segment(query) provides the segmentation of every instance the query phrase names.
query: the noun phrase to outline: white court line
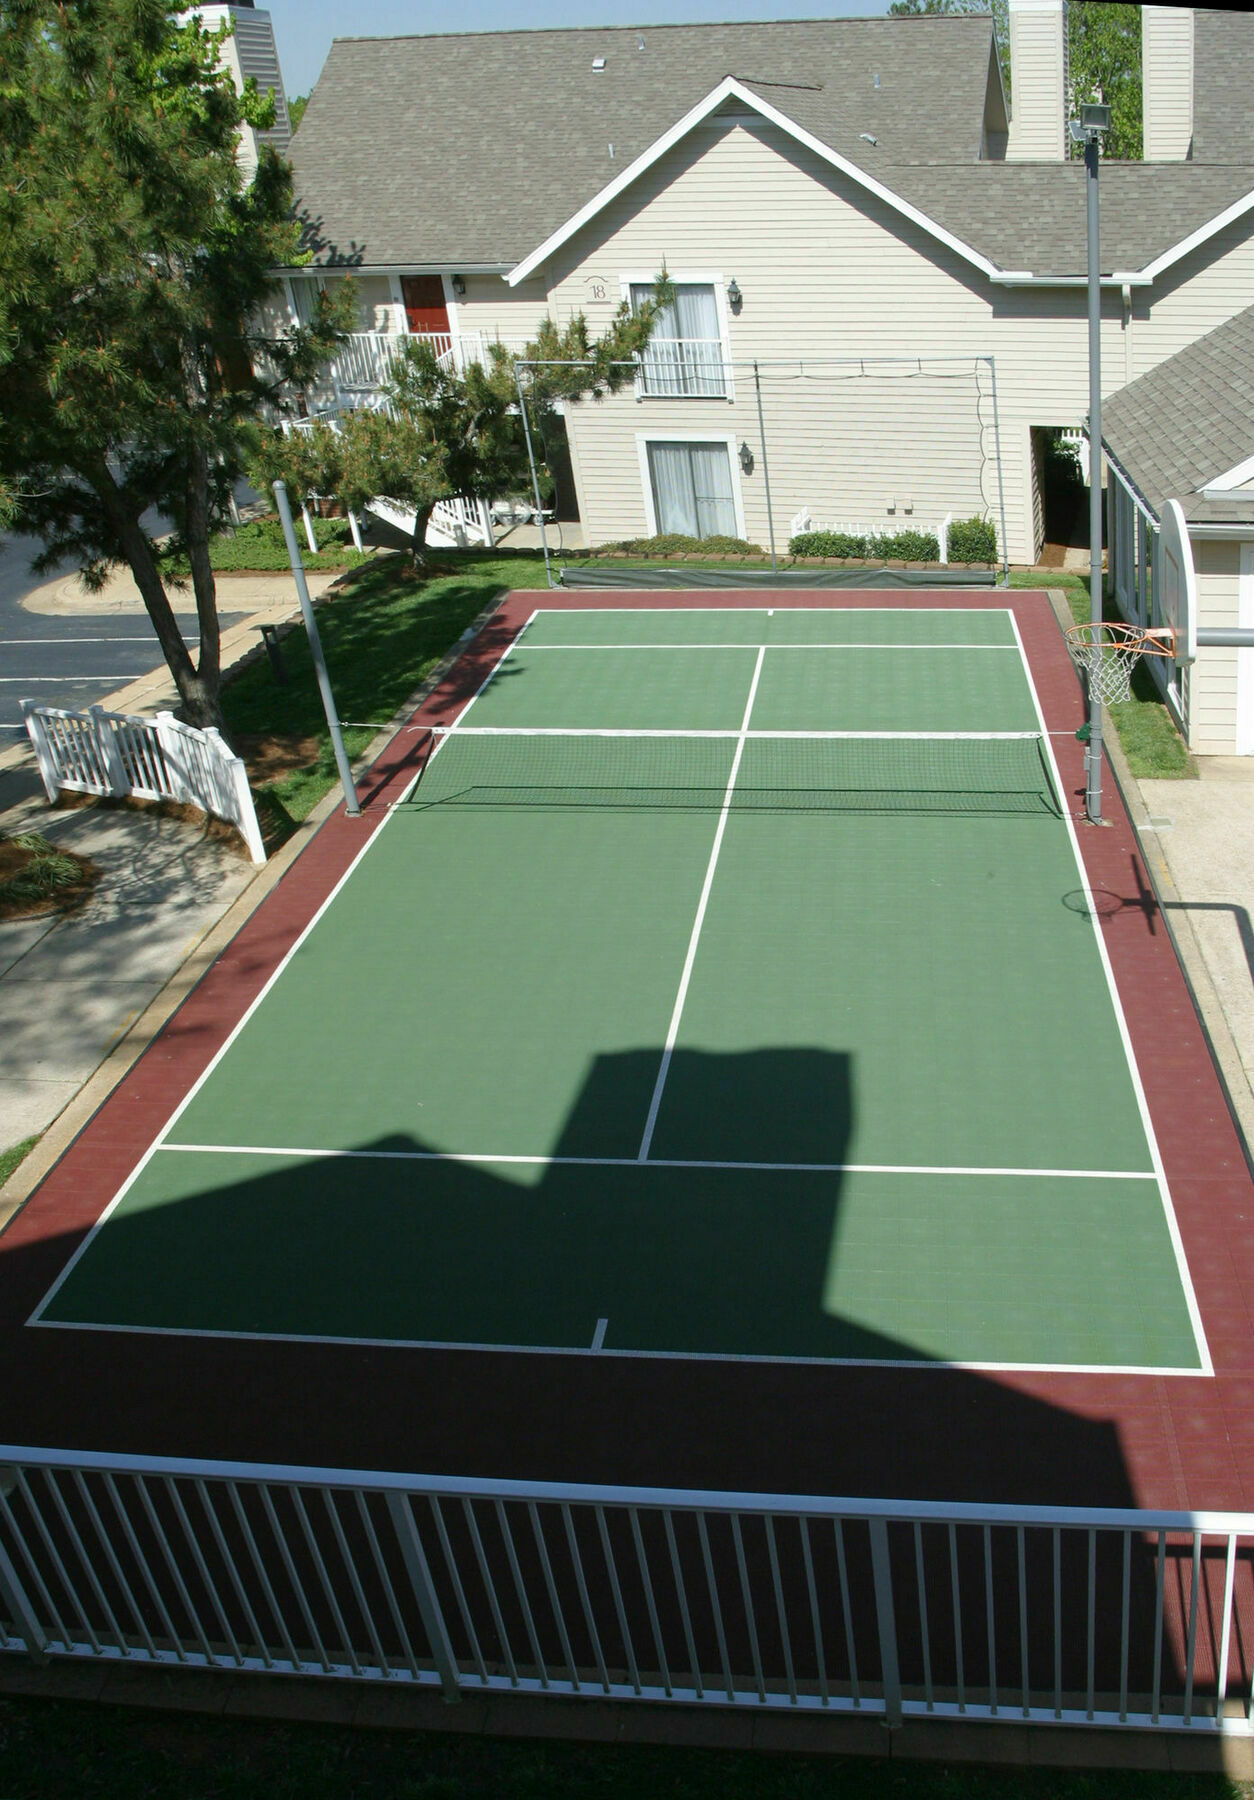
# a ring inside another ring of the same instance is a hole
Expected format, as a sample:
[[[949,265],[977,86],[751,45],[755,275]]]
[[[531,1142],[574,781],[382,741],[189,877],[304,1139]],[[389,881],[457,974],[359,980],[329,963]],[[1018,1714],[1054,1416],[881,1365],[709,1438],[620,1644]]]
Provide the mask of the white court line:
[[[647,1116],[638,1156],[639,1161],[647,1160],[662,1097],[672,1059],[710,894],[729,815],[735,786],[766,651],[764,644],[759,649],[706,872],[657,1077]]]
[[[600,1351],[603,1347],[608,1324],[608,1318],[598,1318],[591,1346],[592,1351]]]
[[[640,1360],[656,1360],[912,1369],[999,1374],[1118,1375],[1184,1378],[1205,1377],[1210,1370],[1180,1366],[988,1361],[956,1361],[939,1358],[854,1358],[731,1352],[644,1350],[618,1347],[593,1349],[565,1344],[543,1345],[480,1341],[434,1340],[286,1332],[271,1332],[191,1327],[137,1325],[34,1318],[28,1322],[43,1329],[148,1336],[279,1343],[312,1344],[342,1348],[393,1348],[521,1355],[622,1357]]]
[[[744,741],[936,741],[975,742],[1038,741],[1042,734],[1037,731],[939,732],[929,731],[736,729],[732,728],[620,728],[517,726],[455,726],[427,728],[441,740],[450,737],[525,737],[659,739],[716,739]]]
[[[36,638],[0,638],[0,646],[9,649],[20,648],[25,645],[67,647],[73,645],[92,643],[123,644],[141,643],[153,648],[160,648],[155,632],[152,636],[89,636],[46,639]],[[199,638],[183,640],[190,648],[199,643]]]
[[[1089,878],[1077,836],[1074,818],[1070,809],[1030,667],[1013,612],[1010,617],[1019,645],[1024,672],[1040,727],[1084,897],[1149,1151],[1151,1158],[1189,1316],[1204,1373],[1212,1376],[1214,1372],[1197,1299],[1173,1206],[1150,1111],[1103,933],[1093,900]],[[1084,1055],[1084,1045],[1077,1045],[1077,1054]]]
[[[834,641],[773,644],[768,647],[773,651],[853,650],[920,651],[928,652],[941,650],[1017,652],[1015,644],[970,643],[903,643]],[[684,642],[616,643],[530,643],[524,646],[530,652],[567,651],[592,651],[747,650],[759,648],[757,643]]]
[[[195,1082],[181,1100],[161,1130],[63,1268],[26,1323],[40,1324],[42,1315],[110,1217],[156,1153],[175,1124],[220,1063],[290,963],[356,871],[395,814],[395,808],[388,807],[378,825],[294,941]],[[527,626],[507,645],[478,688],[456,716],[455,725],[465,715],[522,636]],[[420,776],[421,769],[404,791],[409,795]],[[440,751],[438,743],[432,757]]]
[[[641,1168],[641,1157],[582,1156],[436,1151],[326,1148],[311,1146],[244,1145],[162,1141],[156,1148],[164,1153],[295,1158],[307,1160],[369,1160],[415,1162],[445,1162],[468,1165],[501,1165]],[[648,1169],[712,1170],[763,1173],[857,1173],[893,1175],[1156,1181],[1155,1170],[1028,1168],[973,1165],[895,1165],[846,1162],[790,1162],[723,1159],[648,1158]]]

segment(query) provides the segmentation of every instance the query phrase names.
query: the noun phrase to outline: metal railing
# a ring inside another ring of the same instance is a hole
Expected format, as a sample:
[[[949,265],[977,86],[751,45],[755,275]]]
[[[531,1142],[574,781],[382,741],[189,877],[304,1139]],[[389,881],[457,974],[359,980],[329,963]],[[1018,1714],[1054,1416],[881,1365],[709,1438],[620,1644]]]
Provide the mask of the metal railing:
[[[729,398],[731,389],[731,370],[725,359],[724,345],[720,339],[669,339],[651,338],[641,356],[637,390],[644,397],[665,397]]]
[[[0,1448],[0,1648],[34,1654],[439,1686],[446,1696],[509,1691],[881,1717],[888,1725],[930,1717],[1251,1734],[1248,1644],[1254,1517],[893,1502],[443,1478]]]
[[[390,333],[353,333],[340,340],[330,364],[330,373],[337,387],[346,394],[369,393],[383,386],[406,342],[422,342],[430,345],[441,367],[461,371],[471,362],[486,363],[491,344],[501,342],[505,348],[522,352],[527,346],[523,338],[498,339],[481,332],[459,333],[394,334]]]
[[[237,826],[256,865],[265,864],[266,857],[244,762],[234,755],[216,730],[192,728],[163,711],[154,718],[112,714],[97,705],[84,712],[44,707],[23,699],[21,709],[49,802],[63,791],[191,804]]]

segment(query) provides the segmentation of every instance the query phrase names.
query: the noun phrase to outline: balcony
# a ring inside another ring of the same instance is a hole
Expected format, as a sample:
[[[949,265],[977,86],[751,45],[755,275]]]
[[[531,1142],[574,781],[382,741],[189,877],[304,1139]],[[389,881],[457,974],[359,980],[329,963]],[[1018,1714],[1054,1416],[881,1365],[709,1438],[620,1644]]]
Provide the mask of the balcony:
[[[342,340],[330,362],[331,376],[346,399],[377,392],[384,384],[405,343],[411,341],[429,343],[441,367],[460,371],[470,362],[486,362],[489,345],[498,342],[517,355],[527,347],[524,338],[490,338],[483,332],[466,334],[438,333],[415,334],[353,333]]]
[[[725,348],[721,339],[675,339],[653,338],[641,356],[637,390],[641,397],[678,398],[682,397],[727,399],[731,397],[731,369],[725,358]]]

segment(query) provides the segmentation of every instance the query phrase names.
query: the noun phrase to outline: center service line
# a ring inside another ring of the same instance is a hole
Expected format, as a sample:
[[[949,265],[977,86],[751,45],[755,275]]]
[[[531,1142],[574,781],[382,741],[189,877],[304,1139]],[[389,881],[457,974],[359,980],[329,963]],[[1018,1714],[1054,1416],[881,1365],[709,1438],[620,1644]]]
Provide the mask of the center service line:
[[[714,876],[724,835],[766,650],[763,644],[759,649],[722,806],[695,918],[666,1041],[637,1159],[642,1162],[647,1159],[679,1029]]]

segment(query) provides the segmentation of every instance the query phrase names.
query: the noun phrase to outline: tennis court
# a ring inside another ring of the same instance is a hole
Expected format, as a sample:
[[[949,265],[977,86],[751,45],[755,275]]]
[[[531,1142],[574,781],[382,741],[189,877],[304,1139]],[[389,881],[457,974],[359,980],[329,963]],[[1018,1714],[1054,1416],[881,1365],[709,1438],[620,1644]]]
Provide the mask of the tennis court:
[[[1161,1162],[1026,657],[1010,610],[885,607],[538,610],[464,712],[422,742],[420,772],[39,1306],[41,1325],[583,1352],[1209,1373],[1210,1364]]]

